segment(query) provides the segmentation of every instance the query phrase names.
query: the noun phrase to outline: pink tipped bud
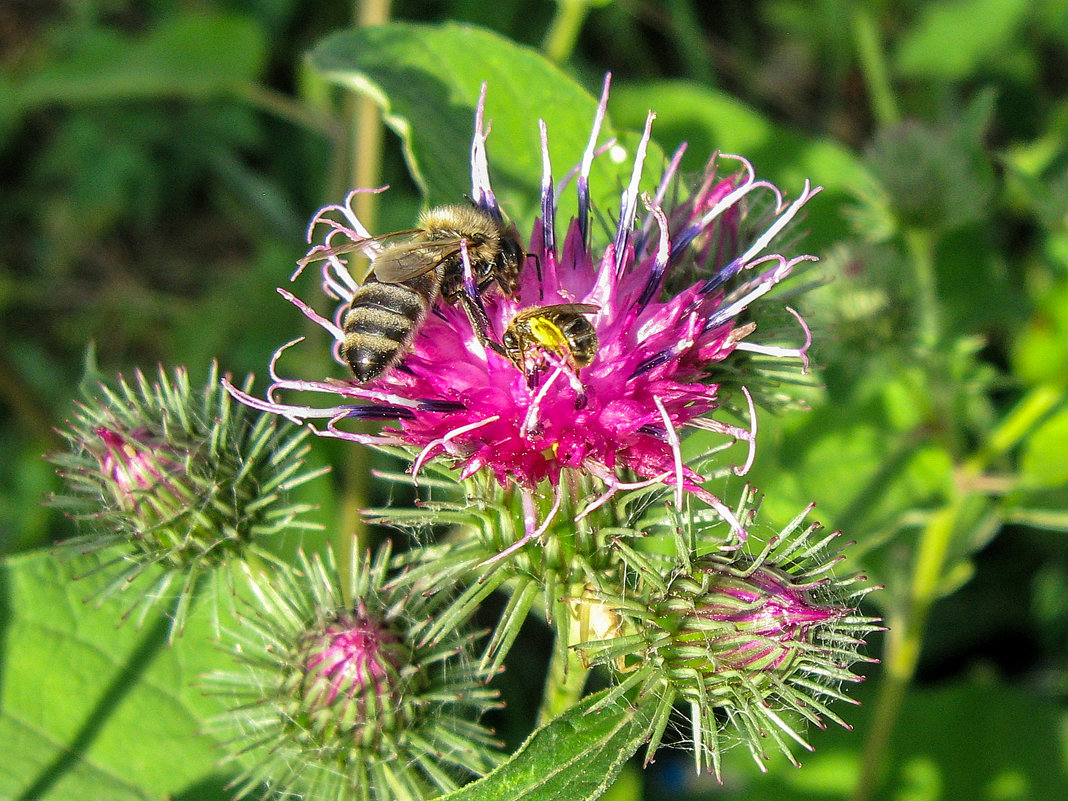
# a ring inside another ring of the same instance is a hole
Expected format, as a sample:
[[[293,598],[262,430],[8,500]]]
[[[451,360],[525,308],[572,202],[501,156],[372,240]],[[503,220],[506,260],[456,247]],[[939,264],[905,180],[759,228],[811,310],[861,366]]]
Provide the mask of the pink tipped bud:
[[[794,585],[788,576],[772,567],[764,566],[747,575],[740,575],[718,564],[701,568],[710,581],[706,594],[696,600],[694,632],[708,647],[711,673],[724,668],[754,671],[788,671],[798,653],[817,640],[820,628],[832,627],[853,611],[817,600],[810,586]]]
[[[123,508],[131,510],[138,506],[137,497],[166,479],[167,474],[180,467],[173,457],[173,450],[153,440],[147,430],[143,429],[125,434],[101,425],[94,430],[102,444],[103,448],[91,448],[99,460],[101,472],[112,480],[112,493]]]
[[[391,721],[400,703],[404,682],[397,671],[411,658],[400,640],[386,625],[369,615],[364,604],[360,602],[356,611],[342,611],[336,619],[307,634],[300,657],[300,699],[303,713],[309,717],[313,733],[321,739],[337,734],[347,734],[362,742],[373,738],[385,722]]]

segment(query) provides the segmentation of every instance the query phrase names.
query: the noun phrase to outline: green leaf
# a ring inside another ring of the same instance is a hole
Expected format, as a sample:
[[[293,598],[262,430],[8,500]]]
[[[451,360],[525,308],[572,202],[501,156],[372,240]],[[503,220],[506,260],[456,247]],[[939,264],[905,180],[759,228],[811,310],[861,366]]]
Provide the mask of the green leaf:
[[[534,801],[566,798],[570,801],[591,801],[601,796],[608,788],[624,764],[647,739],[646,732],[656,706],[656,698],[645,698],[636,706],[610,706],[603,709],[595,709],[604,693],[600,693],[590,697],[535,732],[508,761],[485,777],[441,798],[440,801]]]
[[[231,93],[258,78],[266,62],[266,42],[262,30],[249,18],[236,14],[178,14],[142,37],[125,36],[106,29],[93,30],[83,37],[68,52],[54,53],[50,62],[11,87],[18,105],[25,109],[56,103],[69,105],[173,97],[201,98]]]
[[[1050,383],[1056,385],[1064,385],[1068,380],[1068,280],[1060,280],[1042,291],[1035,301],[1038,308],[1017,334],[1012,351],[1014,373],[1028,384]]]
[[[200,673],[219,666],[224,657],[211,641],[208,617],[194,609],[182,638],[171,648],[166,645],[169,622],[164,615],[149,615],[140,629],[132,623],[117,627],[128,600],[123,594],[94,608],[83,600],[100,586],[95,576],[72,582],[72,573],[86,570],[87,562],[64,563],[44,551],[0,562],[0,583],[5,604],[0,609],[3,650],[0,685],[0,738],[5,752],[0,771],[0,798],[75,801],[140,801],[181,797],[186,788],[196,788],[195,797],[203,801],[231,797],[222,791],[230,776],[218,773],[219,743],[201,732],[205,719],[222,711],[219,699],[206,697],[194,684]]]
[[[1013,41],[1033,10],[1033,4],[1027,0],[958,0],[954,2],[924,4],[917,22],[902,38],[896,57],[896,67],[903,76],[929,76],[951,79],[963,79],[973,75],[975,71],[995,65],[1003,67],[1003,58],[1012,53]]]
[[[528,223],[536,214],[542,167],[538,118],[545,120],[554,172],[558,178],[581,160],[595,115],[597,99],[540,54],[484,29],[455,23],[433,26],[396,23],[333,34],[318,44],[310,55],[311,65],[330,80],[372,98],[383,110],[385,121],[403,141],[410,170],[430,205],[454,202],[471,191],[470,147],[475,109],[482,83],[488,83],[485,119],[491,130],[487,146],[494,191],[511,219]],[[612,215],[619,207],[619,189],[629,171],[633,149],[616,164],[604,156],[595,160],[590,182],[594,205]],[[614,133],[606,122],[599,142],[605,142]],[[561,202],[561,220],[567,220],[568,206]],[[646,162],[659,168],[655,151]]]

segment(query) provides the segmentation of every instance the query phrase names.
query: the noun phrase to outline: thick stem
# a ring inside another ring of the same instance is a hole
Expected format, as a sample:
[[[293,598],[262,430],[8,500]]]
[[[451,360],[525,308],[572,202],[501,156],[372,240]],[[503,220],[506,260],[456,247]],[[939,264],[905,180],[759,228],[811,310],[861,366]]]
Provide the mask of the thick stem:
[[[578,624],[568,604],[558,600],[553,611],[554,618],[559,622],[537,724],[541,726],[558,716],[578,703],[582,696],[589,670],[581,661],[576,651],[568,646],[575,638],[571,636],[561,636],[561,629],[567,627],[575,630]],[[577,593],[581,593],[582,587],[576,586],[571,588]]]
[[[1065,391],[1051,386],[1039,386],[1032,389],[1002,421],[980,449],[965,462],[956,494],[947,505],[933,515],[922,533],[914,564],[907,603],[899,613],[889,615],[884,664],[884,676],[876,703],[853,801],[870,801],[878,787],[892,734],[909,686],[914,677],[919,660],[926,623],[931,607],[939,598],[952,543],[969,509],[971,499],[980,492],[974,489],[977,479],[992,461],[1004,455],[1020,444],[1043,418],[1065,400]]]
[[[930,229],[910,228],[904,233],[913,270],[913,276],[916,289],[916,301],[919,329],[917,333],[920,345],[928,353],[932,352],[940,341],[942,327],[941,310],[938,297],[934,252],[934,237]]]
[[[350,156],[349,187],[377,187],[381,179],[383,128],[380,112],[372,100],[364,96],[347,97],[346,107],[348,122],[346,139]],[[349,564],[348,553],[354,549],[358,555],[366,548],[366,528],[359,511],[366,507],[370,488],[370,461],[362,450],[348,449],[340,470],[341,496],[339,506],[340,518],[334,545],[341,566]],[[354,9],[355,24],[361,28],[384,23],[390,18],[390,0],[358,0]],[[360,219],[370,230],[374,230],[378,195],[374,193],[360,193],[355,199],[354,210]]]

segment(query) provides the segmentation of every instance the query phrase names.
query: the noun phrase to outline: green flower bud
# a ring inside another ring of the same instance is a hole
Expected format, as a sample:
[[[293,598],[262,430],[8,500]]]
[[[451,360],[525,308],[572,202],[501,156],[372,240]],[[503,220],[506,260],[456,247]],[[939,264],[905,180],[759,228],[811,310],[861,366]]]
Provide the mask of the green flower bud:
[[[239,783],[240,796],[263,790],[329,801],[420,801],[454,790],[467,778],[486,774],[498,762],[497,744],[477,720],[496,703],[496,693],[485,686],[490,674],[477,668],[469,654],[474,638],[465,625],[428,639],[428,628],[447,599],[409,581],[406,573],[389,579],[389,552],[384,549],[374,561],[350,567],[352,581],[345,593],[332,559],[302,558],[297,570],[286,569],[250,579],[254,600],[238,618],[242,628],[231,633],[240,670],[214,673],[205,680],[213,690],[234,702],[231,712],[218,722],[230,736],[235,760],[248,752],[257,762],[246,769]]]
[[[123,590],[150,569],[159,568],[153,585],[141,585],[139,603],[145,611],[160,599],[174,600],[172,636],[182,628],[183,618],[202,577],[214,575],[216,568],[247,557],[264,537],[292,528],[314,528],[302,519],[311,506],[290,502],[287,491],[319,473],[303,470],[305,432],[232,402],[222,389],[214,365],[202,392],[193,392],[186,371],[177,369],[172,380],[162,370],[153,385],[139,372],[133,385],[121,379],[115,389],[103,384],[87,395],[62,435],[69,441],[70,451],[49,456],[66,482],[66,490],[49,501],[83,523],[89,532],[63,545],[80,555],[101,554],[99,568],[109,574],[101,595]]]
[[[744,743],[762,770],[768,757],[765,746],[771,741],[794,763],[789,740],[811,751],[802,733],[807,722],[822,728],[826,718],[849,728],[827,705],[834,700],[849,701],[840,687],[862,679],[849,669],[857,661],[875,661],[859,654],[866,635],[879,628],[878,619],[861,615],[857,606],[872,588],[863,586],[864,576],[834,577],[833,568],[843,558],[829,547],[836,534],[816,540],[816,523],[800,531],[804,513],[755,555],[731,543],[704,555],[707,543],[687,554],[659,559],[620,546],[624,560],[638,573],[634,591],[614,604],[622,619],[621,634],[578,646],[590,662],[611,667],[619,680],[617,696],[635,688],[660,698],[660,709],[650,729],[649,760],[660,745],[673,705],[689,705],[696,766],[720,774],[721,750],[735,742]]]

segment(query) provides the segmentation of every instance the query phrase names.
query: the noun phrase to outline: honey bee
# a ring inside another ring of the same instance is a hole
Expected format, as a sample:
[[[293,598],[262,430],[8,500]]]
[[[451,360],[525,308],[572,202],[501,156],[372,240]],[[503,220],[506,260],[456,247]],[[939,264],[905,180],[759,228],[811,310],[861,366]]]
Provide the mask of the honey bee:
[[[589,365],[597,352],[598,340],[595,328],[585,315],[595,314],[600,309],[596,305],[580,303],[568,303],[523,309],[512,319],[502,337],[503,353],[533,382],[546,361],[545,354],[553,354],[574,370]]]
[[[339,350],[360,383],[376,378],[406,355],[419,329],[438,297],[452,304],[460,301],[480,342],[500,352],[501,346],[489,340],[489,323],[479,295],[494,285],[511,297],[517,289],[518,273],[524,252],[515,229],[475,206],[449,205],[424,211],[415,229],[374,237],[379,242],[403,237],[374,256],[368,278],[357,288],[341,323],[345,338]],[[460,242],[465,242],[474,285],[466,283]],[[367,240],[345,247],[350,251]]]

